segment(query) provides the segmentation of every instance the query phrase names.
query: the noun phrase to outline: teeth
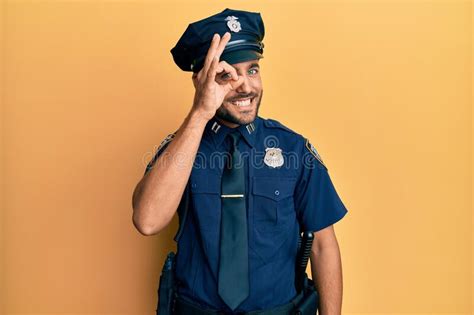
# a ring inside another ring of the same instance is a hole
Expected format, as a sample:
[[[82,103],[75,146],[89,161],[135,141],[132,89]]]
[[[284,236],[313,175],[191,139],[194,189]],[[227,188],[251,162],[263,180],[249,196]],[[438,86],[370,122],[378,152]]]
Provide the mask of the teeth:
[[[243,106],[249,106],[251,102],[251,99],[245,99],[247,100],[237,101],[231,102],[235,105],[240,106],[238,107]]]

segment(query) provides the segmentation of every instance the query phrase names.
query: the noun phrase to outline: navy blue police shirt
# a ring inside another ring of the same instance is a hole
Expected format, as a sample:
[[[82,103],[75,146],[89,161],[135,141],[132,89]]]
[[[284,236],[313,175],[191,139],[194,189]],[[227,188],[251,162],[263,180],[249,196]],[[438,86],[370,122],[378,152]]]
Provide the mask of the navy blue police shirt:
[[[328,173],[327,168],[316,150],[307,139],[275,120],[267,119],[257,116],[253,123],[237,127],[243,136],[237,145],[245,161],[246,173],[246,200],[248,225],[250,288],[249,296],[234,312],[242,312],[272,308],[287,303],[296,295],[295,282],[295,268],[299,233],[305,231],[318,231],[335,223],[345,216],[347,210],[337,193]],[[225,311],[231,311],[218,295],[217,283],[219,252],[221,201],[220,193],[224,156],[230,149],[231,145],[226,136],[232,128],[223,125],[214,117],[206,125],[189,180],[191,198],[187,217],[177,240],[176,273],[179,283],[178,294],[185,298],[204,307]],[[170,134],[161,144],[145,172],[149,171],[156,159],[173,139],[174,134]]]

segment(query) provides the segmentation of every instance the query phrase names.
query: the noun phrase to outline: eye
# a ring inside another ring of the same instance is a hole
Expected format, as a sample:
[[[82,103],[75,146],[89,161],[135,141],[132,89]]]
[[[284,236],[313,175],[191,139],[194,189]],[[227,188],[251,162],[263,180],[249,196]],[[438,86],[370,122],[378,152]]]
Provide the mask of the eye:
[[[225,73],[223,74],[219,77],[223,80],[226,80],[230,78],[231,78],[231,74],[229,73]]]
[[[254,75],[252,74],[257,74],[258,72],[258,68],[253,68],[249,70],[249,74]]]

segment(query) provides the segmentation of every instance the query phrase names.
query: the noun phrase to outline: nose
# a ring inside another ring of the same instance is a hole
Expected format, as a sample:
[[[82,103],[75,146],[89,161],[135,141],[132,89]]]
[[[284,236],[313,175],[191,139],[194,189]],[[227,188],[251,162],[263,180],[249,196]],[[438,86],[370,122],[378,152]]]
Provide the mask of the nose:
[[[244,79],[242,83],[237,87],[236,92],[244,94],[247,94],[251,92],[251,88],[249,80],[247,76],[245,75],[244,74]]]

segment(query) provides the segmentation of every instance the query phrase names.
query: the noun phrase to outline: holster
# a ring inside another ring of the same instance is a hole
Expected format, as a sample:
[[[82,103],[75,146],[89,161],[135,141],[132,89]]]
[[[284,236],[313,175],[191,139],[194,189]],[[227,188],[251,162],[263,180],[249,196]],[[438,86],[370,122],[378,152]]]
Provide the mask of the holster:
[[[319,295],[312,279],[308,278],[306,272],[304,275],[303,286],[304,296],[296,306],[293,312],[294,315],[316,315],[319,305]]]
[[[162,269],[162,273],[159,281],[158,296],[158,300],[156,312],[157,315],[172,315],[174,312],[174,306],[177,294],[178,281],[176,277],[176,262],[175,253],[171,251],[168,254]],[[187,183],[177,210],[179,219],[179,227],[173,239],[178,242],[183,232],[188,212],[190,197],[190,181]]]
[[[317,291],[313,280],[307,277],[306,270],[310,256],[314,235],[312,231],[304,231],[300,236],[298,242],[298,251],[295,275],[295,287],[298,294],[303,293],[303,297],[296,306],[293,312],[294,315],[315,315],[319,306],[319,295]]]
[[[177,293],[177,281],[175,275],[175,253],[171,251],[168,254],[163,267],[159,282],[158,295],[158,300],[156,312],[157,315],[172,315],[174,310],[174,305]]]

